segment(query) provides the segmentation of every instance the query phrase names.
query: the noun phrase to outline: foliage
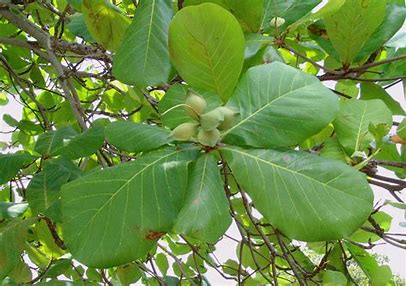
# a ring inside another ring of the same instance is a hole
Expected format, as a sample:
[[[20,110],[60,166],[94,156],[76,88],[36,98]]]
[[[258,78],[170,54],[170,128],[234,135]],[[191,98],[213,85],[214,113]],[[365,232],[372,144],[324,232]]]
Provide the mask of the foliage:
[[[382,241],[403,249],[406,245],[400,234],[390,233],[392,218],[386,211],[395,208],[406,211],[400,192],[406,187],[406,131],[405,110],[387,89],[406,79],[406,48],[398,33],[406,17],[404,0],[331,0],[319,9],[320,0],[184,0],[119,1],[99,0],[12,1],[0,0],[0,105],[21,104],[22,118],[17,119],[5,112],[1,119],[13,132],[9,139],[0,144],[0,274],[1,285],[129,285],[137,282],[146,285],[222,285],[226,281],[240,285],[397,285],[399,281],[388,266],[369,252]],[[375,200],[371,185],[382,187],[393,198],[384,202]],[[224,244],[230,249],[229,256],[223,261],[215,256]],[[381,172],[384,168],[394,172],[389,177]]]

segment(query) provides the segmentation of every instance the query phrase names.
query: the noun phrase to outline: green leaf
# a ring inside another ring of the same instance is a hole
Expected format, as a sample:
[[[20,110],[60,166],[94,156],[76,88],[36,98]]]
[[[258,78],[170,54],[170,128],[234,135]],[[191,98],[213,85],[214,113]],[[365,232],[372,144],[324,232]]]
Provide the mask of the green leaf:
[[[161,253],[157,253],[155,257],[155,261],[158,267],[158,268],[163,275],[166,275],[169,268],[168,258],[167,258],[165,254]]]
[[[87,28],[85,21],[85,19],[82,13],[75,13],[70,17],[70,21],[67,25],[67,29],[68,28],[70,32],[76,36],[80,37],[87,41],[91,42],[95,41]]]
[[[351,240],[362,243],[375,242],[381,239],[378,235],[362,229],[358,229],[351,237]],[[371,216],[374,220],[380,227],[380,228],[386,232],[390,230],[392,220],[392,216],[384,212],[380,211],[375,213]],[[368,220],[363,226],[368,228],[373,229],[374,227]]]
[[[34,175],[27,188],[26,196],[33,214],[40,214],[38,213],[46,214],[55,220],[57,220],[56,214],[49,211],[55,211],[59,212],[59,200],[61,187],[68,182],[77,178],[82,174],[79,168],[71,162],[65,159],[58,159],[47,162],[42,171]],[[57,208],[55,209],[50,210],[50,208]]]
[[[360,51],[363,46],[383,21],[385,16],[386,1],[382,0],[346,0],[346,1],[337,12],[325,18],[326,29],[331,42],[338,53],[341,59],[344,64],[350,64]]]
[[[347,100],[342,103],[336,119],[334,122],[337,138],[346,151],[348,155],[352,155],[355,151],[364,151],[372,141],[374,139],[373,134],[369,131],[370,125],[377,126],[382,124],[389,128],[392,124],[392,115],[390,111],[386,106],[383,101],[377,99],[364,101],[355,99],[353,100]]]
[[[32,218],[27,220],[14,220],[8,223],[4,223],[0,224],[0,281],[2,281],[17,265],[20,259],[20,255],[23,250],[25,242],[26,241],[28,232],[27,231],[29,226],[34,222]]]
[[[336,138],[334,137],[333,137],[328,139],[324,142],[323,147],[320,152],[320,156],[323,157],[331,159],[340,160],[338,161],[346,162],[347,158],[348,157]]]
[[[106,49],[114,51],[119,48],[124,37],[124,34],[130,23],[130,19],[123,15],[119,9],[107,0],[83,0],[82,9],[83,14],[87,28],[93,38]]]
[[[220,149],[238,182],[251,197],[256,208],[267,220],[290,238],[306,241],[319,241],[339,239],[351,234],[365,222],[372,209],[373,195],[365,176],[352,168],[340,162],[321,158],[307,153],[294,151],[258,150],[247,150],[236,148],[227,147]]]
[[[343,273],[335,271],[327,270],[323,272],[322,273],[322,277],[323,285],[328,286],[345,286],[347,285],[347,281],[346,277]]]
[[[385,89],[378,85],[373,83],[361,83],[361,99],[364,100],[379,99],[383,101],[388,108],[389,108],[393,115],[405,115],[405,112],[398,101],[394,100],[391,96]]]
[[[392,38],[395,34],[402,26],[405,20],[406,14],[405,2],[402,0],[386,0],[386,14],[384,20],[363,46],[361,50],[354,61],[358,61],[371,54],[383,46],[386,42]]]
[[[74,257],[88,266],[98,268],[106,268],[127,263],[143,256],[154,246],[156,240],[166,232],[171,230],[175,221],[186,193],[188,163],[196,157],[196,151],[190,148],[183,150],[169,148],[145,155],[132,162],[94,172],[63,186],[61,193],[62,212],[64,224],[64,238],[67,245]]]
[[[209,242],[213,243],[217,241],[219,237],[225,233],[231,222],[231,217],[229,214],[229,205],[225,194],[221,177],[216,158],[211,154],[204,154],[199,157],[191,171],[188,183],[188,193],[183,207],[180,212],[174,227],[174,233],[183,234],[200,240],[205,242]]]
[[[137,152],[148,151],[156,149],[171,142],[170,131],[159,127],[139,123],[118,121],[108,124],[105,131],[107,141],[119,149],[124,151],[133,152]]]
[[[159,104],[159,113],[164,114],[161,118],[163,124],[167,127],[172,129],[185,122],[190,122],[191,118],[185,111],[184,105],[181,108],[180,104],[184,104],[186,99],[188,88],[186,85],[178,84],[174,84],[165,94],[165,95]],[[207,104],[206,110],[209,111],[216,108],[222,104],[221,99],[212,92],[198,92],[198,95],[202,97],[206,100]],[[178,105],[179,107],[173,108]],[[172,109],[169,111],[167,110]]]
[[[249,1],[243,0],[187,0],[184,2],[184,6],[197,5],[210,2],[221,6],[229,11],[236,17],[244,31],[251,32],[256,32],[260,29],[261,23],[262,18],[264,10],[264,0],[253,0]]]
[[[226,106],[239,112],[241,121],[231,128],[225,135],[224,142],[240,146],[269,147],[291,146],[300,143],[319,132],[333,120],[338,109],[338,97],[321,84],[319,80],[313,76],[304,73],[294,68],[278,62],[251,68],[241,80],[234,94]]]
[[[294,24],[292,28],[295,28],[306,21],[312,20],[313,21],[326,17],[338,11],[345,2],[345,0],[328,0],[328,1],[322,8],[315,12],[311,14],[309,14],[296,23]]]
[[[387,266],[379,266],[375,258],[362,248],[358,246],[354,245],[350,243],[345,243],[345,245],[351,254],[353,258],[364,272],[368,278],[371,286],[383,286],[387,285],[391,281],[392,277],[391,269]]]
[[[28,207],[28,203],[14,203],[4,202],[0,202],[0,220],[5,219],[15,218],[19,216],[25,212]]]
[[[320,0],[288,0],[290,1],[282,0],[265,0],[265,14],[263,18],[262,25],[262,30],[270,31],[274,32],[279,33],[283,32],[287,27],[303,17],[308,13],[322,1]],[[271,25],[271,20],[277,17],[282,18],[285,20],[284,24],[276,28]]]
[[[136,282],[141,278],[142,274],[139,268],[136,264],[127,264],[129,265],[122,266],[118,268],[116,273],[119,278],[122,285],[131,285]]]
[[[141,1],[140,6],[136,9],[133,21],[125,34],[123,42],[113,61],[113,73],[117,79],[125,83],[136,85],[142,88],[148,85],[155,85],[165,83],[168,81],[171,69],[168,47],[168,28],[173,14],[171,0],[153,0],[149,1]]]
[[[402,157],[397,148],[396,144],[385,142],[380,146],[381,151],[377,154],[376,154],[374,158],[378,160],[382,160],[398,162],[405,161]],[[402,178],[406,178],[406,169],[402,168],[395,167],[382,165],[383,168],[393,171],[398,177]]]
[[[73,138],[78,134],[72,127],[67,127],[48,132],[43,134],[39,136],[35,145],[34,150],[42,155],[52,155],[56,151],[61,148],[65,145],[64,143]]]
[[[2,184],[6,183],[14,177],[15,177],[19,170],[29,164],[33,162],[37,157],[31,155],[27,153],[15,153],[13,154],[0,154],[0,184]]]
[[[186,7],[179,11],[174,18],[170,26],[169,33],[169,46],[172,61],[179,73],[185,81],[193,87],[216,92],[221,97],[224,102],[231,96],[239,77],[243,65],[245,42],[243,33],[237,20],[226,10],[215,4],[209,3],[205,3],[200,5]]]
[[[74,137],[70,140],[63,140],[63,146],[53,152],[52,151],[52,155],[60,155],[66,158],[73,159],[90,156],[96,152],[103,145],[104,141],[104,127],[99,126],[95,126],[88,129],[82,133]]]
[[[402,121],[397,128],[397,132],[396,130],[397,135],[403,139],[404,140],[406,140],[406,119],[403,119]]]

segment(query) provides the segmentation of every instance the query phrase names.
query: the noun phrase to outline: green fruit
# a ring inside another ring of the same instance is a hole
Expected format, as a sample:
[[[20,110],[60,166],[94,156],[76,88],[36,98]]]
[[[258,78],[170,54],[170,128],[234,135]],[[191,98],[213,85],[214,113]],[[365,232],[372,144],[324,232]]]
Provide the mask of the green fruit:
[[[188,123],[183,123],[178,126],[173,130],[172,131],[171,135],[174,140],[182,141],[186,141],[190,140],[196,135],[198,127],[198,123],[192,122],[186,122]]]
[[[189,106],[185,108],[186,113],[193,118],[197,120],[200,119],[198,115],[202,114],[205,110],[207,106],[207,103],[205,99],[193,92],[194,91],[189,90],[187,93],[187,98],[186,96],[185,104]]]
[[[216,107],[216,109],[201,115],[200,118],[200,122],[202,129],[206,131],[210,131],[215,129],[222,123],[224,119],[224,115],[220,109]]]
[[[229,108],[225,107],[218,107],[220,108],[216,108],[223,114],[224,118],[224,119],[220,124],[218,127],[219,130],[224,131],[229,129],[234,126],[238,113],[235,112]]]
[[[219,140],[221,135],[219,130],[217,129],[212,130],[210,131],[206,131],[202,129],[200,129],[197,136],[198,142],[202,144],[203,145],[213,147],[217,144]]]

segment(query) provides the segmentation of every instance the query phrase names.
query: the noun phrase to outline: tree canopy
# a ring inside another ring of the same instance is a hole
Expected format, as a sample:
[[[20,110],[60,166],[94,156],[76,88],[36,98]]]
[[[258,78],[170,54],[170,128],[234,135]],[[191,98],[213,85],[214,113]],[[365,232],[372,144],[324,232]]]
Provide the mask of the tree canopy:
[[[1,120],[9,126],[10,139],[0,143],[0,285],[213,285],[400,285],[399,278],[371,250],[382,242],[401,249],[406,249],[405,234],[390,232],[393,209],[406,211],[402,193],[406,185],[406,123],[403,96],[394,95],[389,88],[406,84],[406,33],[401,29],[406,17],[405,0],[302,0],[121,0],[0,0],[0,105],[7,107],[19,103],[23,117],[15,118],[6,111]],[[374,192],[386,192],[391,200],[374,199]],[[228,249],[227,259],[217,257],[224,247]]]

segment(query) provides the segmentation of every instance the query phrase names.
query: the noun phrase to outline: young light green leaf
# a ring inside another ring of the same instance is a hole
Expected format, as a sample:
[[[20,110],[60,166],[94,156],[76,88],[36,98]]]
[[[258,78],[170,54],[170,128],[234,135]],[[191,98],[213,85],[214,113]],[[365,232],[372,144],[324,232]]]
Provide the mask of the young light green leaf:
[[[136,9],[133,21],[124,36],[123,42],[113,60],[113,74],[121,81],[128,84],[132,84],[142,88],[148,85],[155,85],[165,83],[169,80],[171,66],[169,58],[168,43],[168,27],[173,15],[172,4],[170,0],[153,0],[149,1],[141,1],[140,6]]]
[[[118,121],[109,124],[106,128],[105,131],[106,138],[109,143],[121,150],[129,152],[137,152],[148,151],[156,149],[171,142],[170,131],[156,126],[126,121]]]
[[[244,35],[238,22],[230,12],[215,4],[209,3],[205,3],[200,5],[186,7],[179,11],[174,18],[170,26],[169,33],[169,46],[172,61],[179,73],[185,81],[193,87],[216,92],[224,102],[231,96],[239,77],[243,65],[245,44],[244,41]]]
[[[251,197],[255,206],[267,220],[290,238],[305,241],[321,241],[338,239],[348,236],[361,226],[366,220],[372,209],[373,195],[365,176],[354,169],[338,161],[321,158],[307,153],[290,150],[285,152],[273,150],[264,150],[254,149],[246,150],[238,148],[227,147],[220,149],[238,182]]]
[[[223,183],[220,175],[220,171],[218,167],[216,158],[211,154],[204,154],[198,158],[189,176],[188,191],[184,205],[180,212],[173,230],[175,233],[182,234],[207,242],[214,243],[228,228],[231,222],[231,217],[229,214],[229,205],[223,187]]]
[[[350,157],[355,151],[364,151],[372,141],[374,139],[373,134],[369,131],[371,126],[377,126],[382,124],[388,128],[390,128],[392,121],[392,115],[390,111],[386,106],[383,101],[377,99],[364,101],[355,99],[353,100],[349,100],[342,102],[339,112],[335,121],[334,122],[337,138]]]
[[[143,256],[154,246],[157,239],[172,228],[185,197],[189,162],[195,158],[197,151],[188,146],[188,149],[170,148],[147,154],[134,161],[114,167],[93,172],[63,186],[61,192],[64,238],[67,245],[74,257],[88,266],[98,268],[107,268],[127,263]]]
[[[234,94],[226,106],[240,113],[240,121],[228,130],[223,141],[227,143],[242,146],[250,146],[263,148],[272,147],[291,146],[302,142],[309,137],[318,133],[333,120],[338,110],[338,99],[332,92],[322,85],[318,79],[289,66],[278,62],[251,68],[241,80]],[[291,113],[294,108],[295,113]]]
[[[337,12],[325,18],[326,30],[331,42],[338,53],[342,62],[347,65],[351,63],[360,51],[363,46],[383,21],[385,16],[386,1],[378,0],[371,0],[367,1],[361,0],[346,0],[345,2]]]

